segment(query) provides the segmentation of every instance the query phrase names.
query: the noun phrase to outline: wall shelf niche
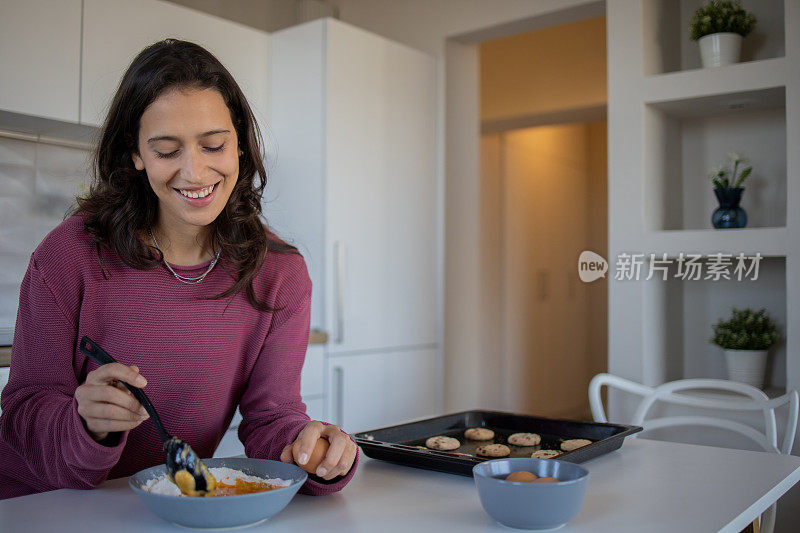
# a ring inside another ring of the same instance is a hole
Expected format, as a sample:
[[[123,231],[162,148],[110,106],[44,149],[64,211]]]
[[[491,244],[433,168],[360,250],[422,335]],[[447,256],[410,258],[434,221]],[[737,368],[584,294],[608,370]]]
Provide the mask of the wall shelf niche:
[[[644,155],[645,197],[643,218],[647,231],[712,229],[711,214],[718,205],[708,173],[716,166],[729,163],[727,153],[736,152],[746,157],[753,170],[744,185],[745,190],[741,205],[748,213],[748,228],[782,228],[786,226],[787,149],[786,130],[786,87],[778,86],[755,90],[670,99],[661,101],[644,101]]]
[[[705,0],[644,0],[642,4],[643,74],[647,76],[701,68],[700,56],[698,44],[690,39],[690,22],[696,9],[703,4]],[[748,62],[781,57],[785,56],[785,11],[784,0],[741,0],[742,7],[757,17],[757,23],[752,33],[742,41],[742,62]]]
[[[740,281],[731,276],[731,280],[719,279],[684,280],[677,276],[677,264],[671,264],[666,282],[657,276],[647,281],[644,296],[646,304],[656,311],[644,319],[652,322],[653,331],[660,330],[662,334],[651,336],[648,340],[652,353],[659,354],[660,373],[663,381],[687,378],[710,378],[727,379],[726,362],[721,348],[709,342],[713,326],[719,319],[729,317],[732,307],[758,309],[765,308],[769,316],[777,323],[781,338],[770,350],[765,388],[785,392],[787,382],[786,335],[787,316],[786,293],[786,262],[784,258],[770,257],[760,261],[757,279],[746,278]],[[703,268],[704,278],[707,269]]]
[[[767,309],[780,326],[783,339],[771,351],[772,363],[765,389],[772,396],[789,389],[800,390],[800,365],[798,343],[800,328],[800,262],[800,217],[794,207],[800,199],[797,104],[800,98],[800,76],[796,67],[800,52],[800,10],[797,2],[786,0],[742,0],[742,6],[758,18],[756,30],[743,41],[742,62],[722,67],[701,68],[698,44],[688,37],[691,15],[705,0],[643,0],[639,2],[608,2],[609,128],[610,258],[634,251],[677,258],[680,253],[762,255],[759,280],[690,280],[678,279],[639,281],[609,279],[609,369],[625,377],[652,385],[682,378],[726,378],[726,368],[722,350],[709,342],[712,324],[729,313],[732,306]],[[746,229],[713,230],[710,217],[717,206],[708,173],[732,151],[741,152],[755,169],[746,182],[742,206],[749,215]],[[634,407],[623,398],[609,407],[623,419]]]

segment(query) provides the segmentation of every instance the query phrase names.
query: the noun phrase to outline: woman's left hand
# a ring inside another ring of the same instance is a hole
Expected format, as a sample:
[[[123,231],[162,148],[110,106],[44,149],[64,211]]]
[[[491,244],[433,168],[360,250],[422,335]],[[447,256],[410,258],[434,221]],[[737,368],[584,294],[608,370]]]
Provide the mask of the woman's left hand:
[[[335,425],[326,425],[318,421],[310,421],[299,434],[297,438],[293,443],[286,446],[281,453],[280,460],[289,463],[293,462],[294,457],[298,457],[298,463],[305,464],[313,451],[319,438],[324,436],[329,442],[329,447],[324,459],[317,468],[316,475],[326,480],[331,480],[336,477],[347,474],[355,461],[357,450],[357,446],[348,435]]]

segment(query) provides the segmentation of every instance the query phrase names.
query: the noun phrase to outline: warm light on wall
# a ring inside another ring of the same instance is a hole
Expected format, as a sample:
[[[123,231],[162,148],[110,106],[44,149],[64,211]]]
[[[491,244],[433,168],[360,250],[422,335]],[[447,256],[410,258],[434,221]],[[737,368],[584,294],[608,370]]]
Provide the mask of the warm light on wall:
[[[606,75],[606,17],[597,17],[514,36],[482,43],[480,47],[481,77],[481,110],[482,120],[495,120],[513,116],[552,112],[570,108],[605,105],[607,98]]]

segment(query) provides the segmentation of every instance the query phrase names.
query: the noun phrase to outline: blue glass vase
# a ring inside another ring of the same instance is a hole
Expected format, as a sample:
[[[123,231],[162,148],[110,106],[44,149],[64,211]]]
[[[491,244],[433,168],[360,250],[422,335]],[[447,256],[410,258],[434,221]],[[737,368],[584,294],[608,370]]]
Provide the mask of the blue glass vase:
[[[715,188],[714,192],[719,202],[720,206],[713,212],[711,220],[714,228],[721,229],[742,228],[746,226],[747,222],[747,215],[744,209],[739,206],[744,188],[740,187],[727,187],[725,188]]]

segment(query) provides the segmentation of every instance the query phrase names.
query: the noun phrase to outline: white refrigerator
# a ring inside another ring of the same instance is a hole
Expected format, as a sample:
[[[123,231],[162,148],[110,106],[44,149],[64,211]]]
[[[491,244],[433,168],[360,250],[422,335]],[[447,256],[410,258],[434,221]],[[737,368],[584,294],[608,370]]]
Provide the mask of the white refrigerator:
[[[268,182],[263,205],[265,216],[279,234],[298,246],[308,262],[313,287],[311,328],[327,331],[330,340],[324,348],[325,417],[352,433],[438,413],[441,395],[441,353],[438,328],[436,134],[436,83],[434,58],[422,52],[334,19],[320,19],[273,33],[270,42],[270,86],[267,140]]]

